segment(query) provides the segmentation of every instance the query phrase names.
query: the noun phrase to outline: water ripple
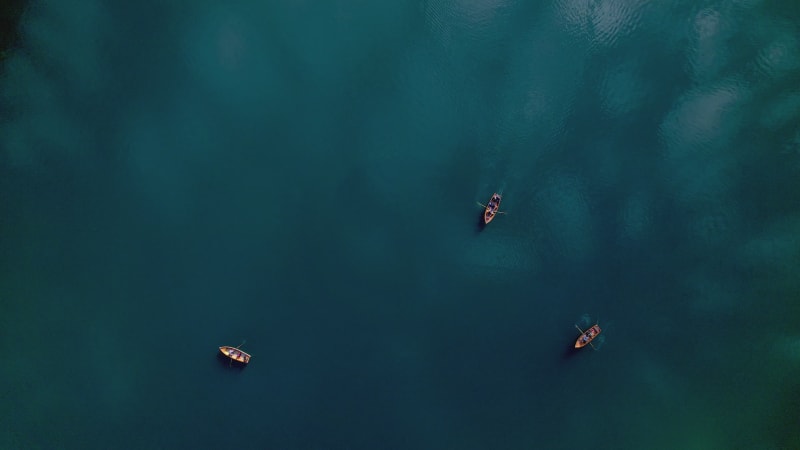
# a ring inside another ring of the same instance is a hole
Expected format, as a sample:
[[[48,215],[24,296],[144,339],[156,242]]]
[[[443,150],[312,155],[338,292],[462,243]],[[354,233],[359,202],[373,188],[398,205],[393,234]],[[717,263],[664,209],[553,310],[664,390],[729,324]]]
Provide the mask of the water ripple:
[[[728,194],[731,186],[733,169],[738,163],[739,154],[728,151],[729,146],[739,131],[751,92],[740,80],[733,79],[711,86],[694,89],[682,97],[663,122],[659,132],[664,143],[661,170],[673,196],[685,204],[703,205],[724,200]]]
[[[671,159],[679,159],[689,152],[696,151],[696,147],[709,145],[718,146],[726,143],[738,128],[739,123],[736,119],[742,111],[742,107],[749,95],[749,89],[740,79],[730,79],[712,86],[698,88],[691,91],[678,100],[677,104],[668,115],[661,127],[660,133],[667,145],[667,157]]]
[[[800,43],[797,36],[793,33],[787,30],[778,38],[773,41],[760,51],[756,59],[757,70],[762,73],[772,78],[782,75],[787,72],[797,70],[800,66],[800,58],[797,57],[800,53]]]
[[[506,5],[506,0],[493,0],[489,1],[471,0],[438,0],[429,2],[425,9],[425,20],[429,28],[438,38],[445,47],[449,47],[453,41],[453,33],[459,34],[459,38],[464,37],[471,39],[486,38],[486,28],[493,24]]]
[[[611,0],[607,1],[585,0],[558,0],[556,4],[557,13],[565,23],[566,28],[573,34],[587,38],[593,46],[606,47],[612,47],[617,44],[619,39],[629,35],[642,25],[642,13],[643,7],[647,2],[639,1]]]

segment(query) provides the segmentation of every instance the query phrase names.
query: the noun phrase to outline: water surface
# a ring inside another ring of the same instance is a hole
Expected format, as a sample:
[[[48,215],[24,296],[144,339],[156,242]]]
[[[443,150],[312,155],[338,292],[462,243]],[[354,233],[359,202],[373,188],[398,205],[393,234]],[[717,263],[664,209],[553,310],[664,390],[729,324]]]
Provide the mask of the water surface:
[[[30,2],[19,22],[19,43],[2,62],[0,140],[0,348],[7,357],[0,375],[0,448],[381,448],[414,449],[631,448],[800,448],[796,413],[800,405],[800,311],[797,300],[800,265],[800,106],[799,9],[790,2],[479,1],[369,2],[220,2],[107,4],[85,0]],[[601,351],[570,351],[577,329],[599,319],[604,331]],[[215,354],[217,346],[244,342],[254,359],[244,371],[230,367]],[[504,214],[480,230],[480,206],[495,190],[502,193]]]

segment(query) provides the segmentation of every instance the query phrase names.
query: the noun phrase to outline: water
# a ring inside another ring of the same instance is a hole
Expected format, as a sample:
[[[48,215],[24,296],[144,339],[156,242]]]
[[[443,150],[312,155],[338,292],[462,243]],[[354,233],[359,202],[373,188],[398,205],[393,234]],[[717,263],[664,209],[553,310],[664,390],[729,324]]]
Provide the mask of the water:
[[[6,357],[0,376],[0,448],[429,448],[433,449],[542,448],[799,448],[800,328],[798,324],[800,119],[799,9],[791,2],[465,1],[392,2],[259,2],[113,5],[86,1],[30,3],[19,23],[19,46],[8,51],[2,65],[0,143],[0,296],[1,348]],[[581,327],[598,319],[604,331],[601,351],[570,349]],[[253,362],[241,371],[216,356],[216,347],[245,341]],[[494,191],[503,192],[503,214],[480,230],[480,206]]]

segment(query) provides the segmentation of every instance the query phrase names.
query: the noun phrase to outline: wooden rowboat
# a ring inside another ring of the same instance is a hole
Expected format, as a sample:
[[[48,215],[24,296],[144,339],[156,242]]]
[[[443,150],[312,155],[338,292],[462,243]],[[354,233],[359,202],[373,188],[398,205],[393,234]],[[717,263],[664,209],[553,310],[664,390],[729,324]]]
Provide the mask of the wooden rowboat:
[[[493,220],[493,219],[499,211],[499,208],[502,196],[498,193],[494,193],[491,198],[489,202],[485,207],[483,218],[484,220],[484,224],[487,224]]]
[[[236,347],[224,346],[218,347],[222,353],[233,361],[239,362],[243,364],[248,364],[251,357],[251,355],[243,351]]]
[[[585,331],[581,330],[576,324],[576,328],[581,332],[581,336],[577,339],[575,344],[575,348],[581,348],[587,345],[591,345],[591,343],[602,331],[598,324],[596,324],[591,327]],[[595,347],[592,345],[593,349]]]

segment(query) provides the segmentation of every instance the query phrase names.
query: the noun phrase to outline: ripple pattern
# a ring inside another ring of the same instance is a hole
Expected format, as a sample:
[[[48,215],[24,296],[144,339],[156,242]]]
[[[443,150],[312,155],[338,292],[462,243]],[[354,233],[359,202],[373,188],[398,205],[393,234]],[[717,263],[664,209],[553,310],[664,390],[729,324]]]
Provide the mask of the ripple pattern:
[[[640,1],[610,0],[606,1],[590,0],[557,0],[555,8],[567,28],[572,34],[583,37],[589,40],[594,47],[614,47],[620,39],[630,35],[642,25],[642,10],[648,2]]]

